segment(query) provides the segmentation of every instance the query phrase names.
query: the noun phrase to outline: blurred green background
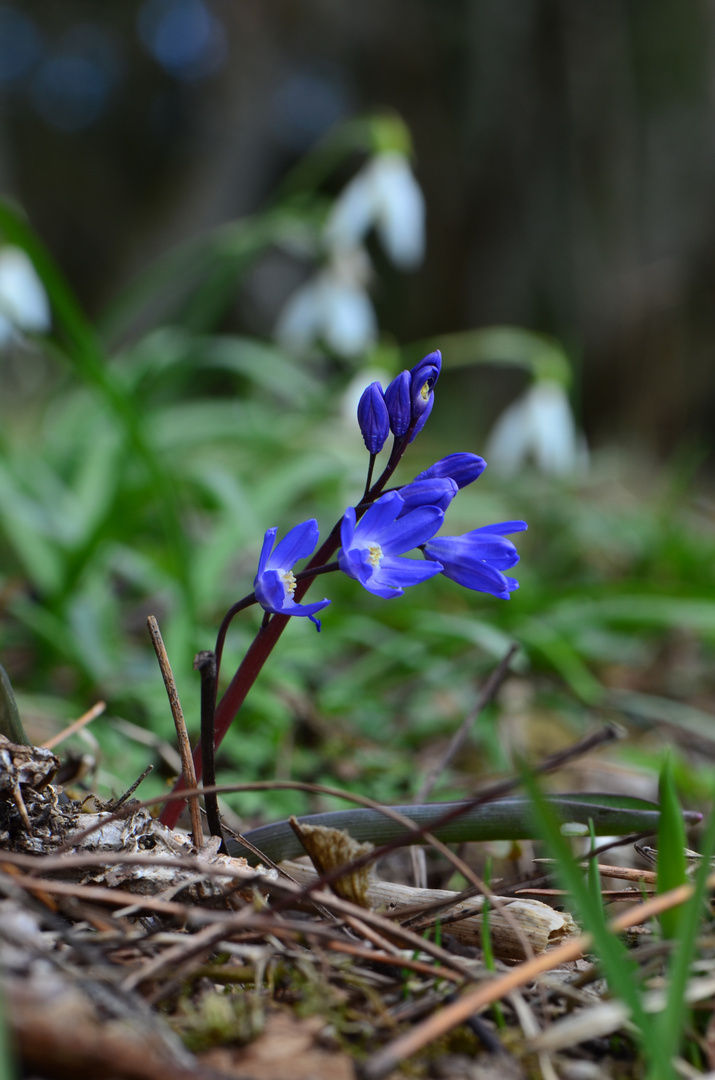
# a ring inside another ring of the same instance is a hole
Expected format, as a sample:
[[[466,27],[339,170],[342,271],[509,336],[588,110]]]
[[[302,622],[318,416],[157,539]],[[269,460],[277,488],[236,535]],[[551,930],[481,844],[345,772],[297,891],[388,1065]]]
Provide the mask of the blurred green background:
[[[159,767],[142,791],[161,792],[173,770],[173,725],[144,624],[149,613],[159,617],[192,733],[197,731],[198,689],[192,655],[211,646],[224,609],[251,589],[263,532],[316,516],[323,536],[362,490],[367,457],[349,405],[360,379],[389,378],[437,346],[445,359],[432,419],[400,467],[403,482],[447,452],[483,452],[504,408],[545,384],[566,391],[583,437],[555,464],[537,450],[510,470],[498,461],[449,510],[449,532],[519,517],[531,526],[518,540],[520,589],[507,604],[437,579],[393,602],[380,601],[336,574],[314,588],[332,598],[319,639],[306,620],[289,627],[220,753],[219,779],[302,778],[353,786],[380,800],[408,800],[513,637],[523,646],[500,696],[478,721],[469,749],[441,783],[444,796],[511,767],[514,752],[546,753],[610,717],[624,724],[631,738],[602,761],[603,774],[570,782],[653,795],[651,768],[665,742],[678,744],[681,773],[696,801],[712,780],[714,699],[715,555],[710,448],[715,397],[713,8],[705,3],[566,3],[549,0],[335,4],[156,0],[91,2],[0,4],[0,240],[27,252],[50,300],[52,324],[7,334],[0,355],[0,658],[13,682],[30,734],[40,742],[102,697],[108,712],[71,745],[97,759],[99,790],[119,792],[153,759]],[[378,227],[365,229],[346,263],[325,228],[353,182],[387,153],[411,166],[427,207],[424,252],[400,260]],[[306,343],[279,331],[288,305],[323,274],[346,289],[365,318],[362,347],[342,348],[325,326]],[[237,799],[241,814],[271,816],[307,808],[308,797],[276,794]],[[233,623],[222,673],[227,679],[259,624],[254,610]]]

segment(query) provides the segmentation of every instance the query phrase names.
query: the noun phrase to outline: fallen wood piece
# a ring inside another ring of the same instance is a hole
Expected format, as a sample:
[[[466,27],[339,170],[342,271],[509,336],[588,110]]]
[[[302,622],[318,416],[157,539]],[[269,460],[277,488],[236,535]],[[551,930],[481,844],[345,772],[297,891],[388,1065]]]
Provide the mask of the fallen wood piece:
[[[525,959],[525,939],[534,954],[542,953],[547,947],[559,944],[579,931],[570,914],[556,911],[540,901],[507,897],[496,897],[490,902],[489,921],[492,949],[496,957],[507,960]],[[404,908],[454,901],[459,894],[453,891],[421,889],[371,878],[368,884],[366,897],[372,909],[390,915]],[[463,943],[480,946],[482,942],[484,897],[478,896],[456,903],[432,915],[430,924],[435,925],[439,921],[446,932]],[[297,881],[305,886],[319,879],[313,868],[301,862],[287,861],[280,865]],[[508,908],[509,918],[504,913],[503,908]]]

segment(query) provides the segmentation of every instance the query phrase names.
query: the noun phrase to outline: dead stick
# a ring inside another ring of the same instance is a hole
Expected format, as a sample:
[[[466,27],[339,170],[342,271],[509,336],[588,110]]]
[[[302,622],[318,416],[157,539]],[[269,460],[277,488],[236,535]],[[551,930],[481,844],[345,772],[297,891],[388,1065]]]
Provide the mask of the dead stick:
[[[179,750],[182,762],[182,771],[187,789],[195,789],[197,785],[189,738],[171,667],[156,618],[151,614],[147,619],[147,624],[165,685],[176,730]],[[192,835],[194,846],[199,850],[203,843],[203,834],[198,796],[193,796],[188,799],[192,826]]]
[[[196,654],[194,661],[194,669],[199,671],[201,682],[201,742],[203,766],[202,786],[206,788],[216,786],[215,757],[215,727],[214,722],[217,672],[216,655],[213,651],[205,650]],[[204,793],[204,801],[210,835],[220,838],[220,853],[228,854],[223,834],[217,796],[215,793]]]

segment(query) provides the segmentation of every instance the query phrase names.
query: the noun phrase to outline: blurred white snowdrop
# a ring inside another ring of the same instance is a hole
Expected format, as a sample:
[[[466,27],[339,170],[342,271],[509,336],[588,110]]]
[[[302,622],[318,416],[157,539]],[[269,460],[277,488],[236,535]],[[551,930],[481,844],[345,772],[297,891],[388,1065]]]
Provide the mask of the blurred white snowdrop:
[[[335,353],[344,357],[352,357],[360,354],[373,344],[377,336],[377,319],[365,287],[370,273],[370,265],[364,250],[358,248],[351,251],[337,254],[307,282],[295,291],[282,310],[275,328],[275,335],[281,345],[295,352],[304,352],[320,339]]]
[[[51,321],[49,303],[46,293],[30,259],[22,249],[8,244],[0,250],[0,346],[17,339],[22,331],[41,332],[49,329]]]
[[[351,250],[362,242],[372,227],[375,227],[382,246],[393,263],[402,270],[414,269],[423,260],[425,247],[425,204],[423,195],[404,154],[394,151],[384,151],[373,156],[347,185],[337,199],[327,220],[324,235],[325,246],[336,252]]]
[[[580,444],[567,395],[562,383],[552,380],[541,380],[535,382],[514,402],[499,417],[487,441],[484,453],[490,467],[504,475],[514,475],[530,458],[542,472],[563,476],[575,470],[582,463],[587,451]]]

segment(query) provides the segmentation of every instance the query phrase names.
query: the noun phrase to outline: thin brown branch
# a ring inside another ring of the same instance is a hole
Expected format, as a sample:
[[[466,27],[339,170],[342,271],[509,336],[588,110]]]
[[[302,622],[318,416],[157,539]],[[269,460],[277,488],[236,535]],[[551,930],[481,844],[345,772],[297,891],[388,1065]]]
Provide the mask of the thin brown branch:
[[[187,789],[195,789],[197,785],[189,738],[172,670],[156,618],[152,614],[146,619],[153,646],[155,650],[166,689],[175,726],[182,763],[182,770]],[[198,850],[203,844],[203,834],[198,796],[189,799],[193,843]]]
[[[105,711],[107,704],[103,701],[99,701],[86,712],[60,732],[51,737],[49,740],[42,744],[43,748],[51,750],[57,745],[86,726]]]

